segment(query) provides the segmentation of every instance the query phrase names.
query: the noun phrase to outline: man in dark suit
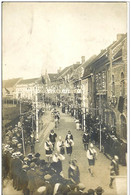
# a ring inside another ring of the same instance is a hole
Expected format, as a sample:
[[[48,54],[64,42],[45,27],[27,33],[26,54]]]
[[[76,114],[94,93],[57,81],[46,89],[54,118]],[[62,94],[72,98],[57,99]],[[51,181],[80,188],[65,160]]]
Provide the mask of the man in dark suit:
[[[46,189],[46,194],[48,195],[52,195],[54,190],[54,185],[50,183],[51,177],[52,176],[48,174],[44,176]]]
[[[89,135],[87,130],[83,135],[82,139],[84,146],[84,148],[87,152],[88,148],[89,140]]]
[[[30,165],[30,168],[27,172],[28,180],[28,184],[29,194],[32,195],[33,195],[34,192],[37,188],[36,184],[35,180],[36,182],[35,178],[38,177],[36,175],[35,166],[36,166],[34,162],[33,161]]]
[[[54,131],[55,130],[51,130],[51,133],[49,135],[50,140],[53,145],[53,149],[54,149],[57,135]]]
[[[20,175],[20,179],[21,187],[23,191],[23,194],[25,195],[29,195],[29,191],[27,187],[28,187],[28,180],[27,171],[29,170],[29,166],[27,165],[23,165],[22,168]]]
[[[65,140],[68,140],[70,138],[72,141],[73,139],[73,134],[72,136],[71,131],[68,131],[68,135],[67,133]]]

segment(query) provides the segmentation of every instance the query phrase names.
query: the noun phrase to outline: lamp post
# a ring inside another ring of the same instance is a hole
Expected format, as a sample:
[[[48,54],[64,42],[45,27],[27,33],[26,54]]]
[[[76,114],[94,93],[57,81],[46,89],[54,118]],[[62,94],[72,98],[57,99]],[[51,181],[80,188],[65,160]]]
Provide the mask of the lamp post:
[[[100,119],[99,118],[100,124],[100,153],[101,151],[101,113],[102,115],[101,111],[102,113],[101,104],[101,93],[99,96],[99,107]]]
[[[85,101],[85,88],[84,83],[81,88],[82,89],[83,99],[82,97],[83,101],[83,129],[85,133],[86,129],[86,123],[85,125],[86,121],[85,122],[86,118],[86,114]]]
[[[23,126],[22,129],[22,139],[23,149],[23,153],[25,157],[25,146],[24,137]]]
[[[20,116],[21,114],[21,97],[20,99]]]
[[[38,95],[37,97],[38,93],[37,83],[36,82],[35,88],[36,92],[35,90],[36,94],[35,95],[37,96],[35,96],[36,110],[36,142],[39,142],[39,137],[38,132],[39,134],[38,129]]]
[[[32,112],[32,133],[34,128],[33,122],[34,124],[34,117]]]
[[[24,157],[25,155],[25,147],[24,136],[23,127],[21,127],[22,133],[22,139],[23,151]],[[20,120],[22,126],[23,119],[22,121],[21,113],[22,115],[21,108],[21,97],[20,100],[20,114],[21,122]]]

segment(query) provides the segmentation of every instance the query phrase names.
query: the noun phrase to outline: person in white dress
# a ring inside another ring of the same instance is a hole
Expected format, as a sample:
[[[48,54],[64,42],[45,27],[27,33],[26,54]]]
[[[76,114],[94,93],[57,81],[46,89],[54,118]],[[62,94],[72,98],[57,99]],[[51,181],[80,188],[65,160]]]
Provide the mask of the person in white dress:
[[[74,145],[74,141],[70,138],[69,138],[65,141],[66,151],[69,156],[71,156],[72,152],[72,149]]]
[[[88,169],[90,174],[92,175],[90,176],[94,176],[94,167],[97,153],[95,149],[94,148],[93,144],[91,142],[89,149],[87,151],[87,157],[89,165],[89,169]]]
[[[48,137],[44,145],[46,155],[48,163],[49,162],[51,162],[52,155],[53,151],[53,146],[52,142],[51,142],[49,137]]]
[[[59,136],[59,141],[58,139],[56,147],[58,152],[58,153],[64,155],[65,154],[65,150],[64,141],[63,142],[61,136]]]

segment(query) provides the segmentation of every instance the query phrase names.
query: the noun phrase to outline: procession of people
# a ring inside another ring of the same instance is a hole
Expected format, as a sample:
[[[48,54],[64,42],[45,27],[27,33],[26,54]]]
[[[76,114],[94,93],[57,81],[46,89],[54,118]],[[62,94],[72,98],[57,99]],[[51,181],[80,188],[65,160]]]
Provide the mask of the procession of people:
[[[5,145],[4,143],[2,146],[3,151],[2,156],[2,175],[3,179],[8,178],[13,180],[13,188],[19,191],[22,190],[24,195],[72,195],[76,194],[77,195],[81,194],[88,195],[92,195],[103,194],[104,191],[101,186],[96,186],[96,189],[87,189],[84,185],[80,176],[81,172],[77,160],[72,155],[74,150],[74,146],[78,144],[74,140],[73,132],[67,129],[66,133],[64,136],[61,130],[58,137],[58,129],[60,122],[60,112],[55,109],[51,112],[54,119],[54,129],[51,129],[46,138],[44,143],[43,148],[45,152],[46,159],[41,158],[41,154],[35,151],[35,136],[34,131],[28,131],[29,137],[25,135],[25,147],[30,145],[30,152],[25,154],[22,141],[22,130],[26,134],[24,130],[24,121],[28,121],[26,117],[21,124],[19,120],[19,125],[15,125],[15,128],[7,133],[8,138]],[[85,155],[87,159],[87,163],[89,174],[93,177],[95,176],[94,172],[94,168],[97,158],[97,152],[95,148],[88,130],[88,128],[83,134],[81,138],[83,145],[83,150],[85,150]],[[119,167],[118,162],[118,157],[115,155],[114,159],[111,161],[110,182],[109,187],[113,189],[114,176],[119,174],[118,171]],[[63,171],[63,161],[68,160],[68,178],[65,177]],[[57,118],[57,125],[55,119]],[[65,136],[65,139],[61,138]]]

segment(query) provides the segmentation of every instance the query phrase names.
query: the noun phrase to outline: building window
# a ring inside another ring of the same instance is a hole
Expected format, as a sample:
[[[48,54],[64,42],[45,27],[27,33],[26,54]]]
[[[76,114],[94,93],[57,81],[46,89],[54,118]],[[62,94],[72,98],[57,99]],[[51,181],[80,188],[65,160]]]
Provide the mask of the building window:
[[[127,126],[126,119],[124,115],[121,115],[121,134],[122,138],[127,139]]]
[[[115,84],[114,79],[114,75],[112,75],[112,96],[115,96]]]
[[[111,114],[111,126],[114,127],[116,126],[116,120],[115,113],[113,111]]]
[[[121,79],[120,88],[120,92],[121,94],[119,95],[124,96],[125,94],[125,84],[124,77],[124,73],[122,71],[121,75]]]

